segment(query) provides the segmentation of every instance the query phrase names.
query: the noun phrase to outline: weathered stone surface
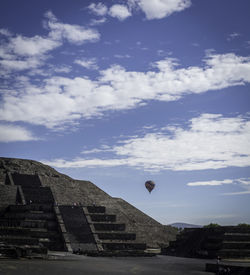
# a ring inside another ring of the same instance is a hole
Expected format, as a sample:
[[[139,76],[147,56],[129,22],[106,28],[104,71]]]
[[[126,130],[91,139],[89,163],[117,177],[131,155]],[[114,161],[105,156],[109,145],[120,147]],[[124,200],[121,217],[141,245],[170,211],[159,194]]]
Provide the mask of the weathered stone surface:
[[[4,207],[8,206],[10,204],[14,204],[16,203],[17,191],[17,186],[5,185],[0,185],[0,209],[1,211],[1,206]]]
[[[225,259],[230,258],[250,258],[250,226],[219,226],[212,228],[187,228],[180,233],[177,237],[176,241],[170,243],[170,245],[165,251],[167,255],[171,255],[183,257],[211,258],[217,258],[218,256]]]
[[[48,166],[36,161],[32,160],[21,159],[11,158],[0,158],[0,175],[1,183],[4,184],[4,181],[6,173],[7,172],[15,173],[16,172],[20,174],[37,174],[50,177],[56,177],[61,176],[59,177],[70,178],[65,175],[59,173],[54,169]]]
[[[115,216],[115,224],[124,224],[126,225],[123,233],[136,233],[136,242],[140,243],[144,243],[149,247],[167,246],[170,240],[174,240],[177,233],[174,228],[164,226],[139,210],[122,199],[120,198],[114,198],[110,196],[91,182],[82,180],[75,180],[65,175],[58,172],[54,169],[37,161],[5,158],[0,158],[0,185],[8,194],[8,191],[12,197],[12,192],[6,189],[13,190],[17,187],[5,184],[10,184],[8,177],[8,173],[12,175],[18,174],[27,175],[33,175],[38,178],[42,188],[44,188],[43,193],[47,192],[45,187],[50,188],[55,205],[76,205],[88,206],[89,212],[85,213],[95,236],[98,236],[95,231],[94,221],[91,221],[91,212],[99,215],[104,214],[108,217]],[[30,190],[24,190],[28,196]],[[95,206],[100,208],[95,212]],[[112,224],[114,221],[106,221]],[[0,208],[2,203],[0,200]],[[24,189],[29,187],[25,186]]]

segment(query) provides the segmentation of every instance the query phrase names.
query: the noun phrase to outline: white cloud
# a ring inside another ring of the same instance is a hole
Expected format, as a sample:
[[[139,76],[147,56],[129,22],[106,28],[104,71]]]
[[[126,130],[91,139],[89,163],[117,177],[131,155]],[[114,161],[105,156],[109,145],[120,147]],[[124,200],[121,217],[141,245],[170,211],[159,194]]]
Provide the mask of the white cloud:
[[[80,167],[117,166],[124,165],[147,170],[156,171],[164,170],[185,171],[211,169],[218,169],[232,166],[239,167],[245,167],[249,166],[250,160],[250,120],[246,117],[223,117],[222,115],[204,114],[199,117],[194,118],[190,120],[188,129],[175,126],[167,127],[158,132],[150,132],[141,137],[139,136],[120,141],[109,150],[113,152],[113,157],[106,159],[88,159],[80,158],[71,161],[61,160],[63,159],[50,162],[51,166],[62,167]],[[191,183],[188,185],[209,185],[232,184],[231,180],[220,181],[216,181],[201,183]],[[227,126],[232,125],[231,129]]]
[[[225,193],[223,194],[229,196],[238,195],[245,195],[250,194],[250,190],[245,190],[247,191],[233,192]]]
[[[28,56],[41,55],[58,47],[62,44],[61,43],[60,41],[53,40],[50,38],[45,38],[37,35],[33,37],[26,37],[19,35],[10,39],[9,46],[13,53],[19,56]]]
[[[250,178],[241,178],[243,179],[238,179],[238,182],[243,185],[248,186],[249,185],[250,187]]]
[[[190,186],[219,186],[227,184],[233,184],[234,180],[232,179],[228,179],[224,180],[217,180],[205,181],[195,182],[191,182],[186,185]]]
[[[122,21],[131,16],[132,15],[131,13],[125,5],[116,4],[112,6],[111,6],[109,10],[109,15],[112,17],[114,17],[121,21]]]
[[[89,150],[84,150],[80,153],[83,154],[91,154],[100,153],[111,152],[114,150],[109,146],[104,145],[99,149],[100,148],[96,148]]]
[[[169,101],[177,100],[186,95],[194,93],[197,94],[238,85],[243,85],[250,82],[250,58],[238,56],[234,54],[225,54],[221,55],[211,55],[205,58],[205,66],[199,67],[177,68],[175,59],[165,59],[160,61],[155,64],[155,69],[147,72],[126,71],[125,69],[119,66],[113,66],[100,72],[100,77],[94,81],[86,77],[77,77],[73,78],[61,77],[51,77],[36,85],[26,83],[21,87],[14,87],[12,92],[3,93],[0,108],[0,119],[9,122],[21,121],[52,127],[61,126],[65,123],[79,120],[81,118],[89,118],[98,116],[102,116],[105,112],[112,110],[121,110],[139,107],[150,100]],[[8,60],[10,67],[12,62],[20,62],[19,66],[22,68],[28,64],[23,64],[19,61]],[[198,121],[195,125],[198,127]],[[36,63],[32,66],[35,67]]]
[[[96,4],[95,3],[91,3],[88,7],[91,12],[98,16],[103,16],[107,14],[108,10],[107,6],[100,2]]]
[[[201,93],[210,90],[220,89],[236,85],[243,85],[244,82],[250,82],[250,57],[240,57],[233,54],[226,54],[224,55],[211,55],[205,59],[205,67],[192,67],[176,69],[176,62],[171,59],[167,59],[157,62],[156,66],[159,71],[137,72],[127,71],[123,68],[118,66],[114,66],[102,72],[101,82],[106,83],[112,83],[112,88],[123,96],[124,101],[128,106],[132,106],[141,102],[141,100],[148,100],[153,99],[166,101],[177,100],[185,94],[192,93]],[[124,95],[128,95],[125,101]]]
[[[8,142],[25,141],[36,140],[38,139],[34,137],[31,132],[22,127],[13,125],[10,125],[0,124],[0,142]]]
[[[4,67],[6,73],[9,71],[19,71],[37,68],[43,64],[43,60],[40,58],[35,57],[31,58],[26,58],[22,60],[16,59],[10,59],[0,60],[0,64],[3,68]]]
[[[241,34],[234,32],[230,34],[229,35],[227,39],[229,41],[233,40],[241,36]]]
[[[90,23],[91,27],[92,26],[100,25],[106,22],[108,20],[106,18],[102,18],[100,19],[92,19]]]
[[[82,44],[88,41],[89,42],[95,42],[99,40],[100,36],[99,32],[94,29],[86,28],[82,26],[69,24],[66,24],[59,22],[52,12],[48,11],[45,16],[48,18],[48,22],[45,23],[50,31],[49,35],[52,39],[62,41],[60,40],[65,39],[74,44]]]
[[[114,4],[109,8],[101,2],[97,3],[91,3],[88,8],[93,15],[105,17],[107,15],[114,17],[121,21],[122,21],[131,16],[132,16],[132,11],[140,10],[145,13],[147,20],[156,19],[161,19],[170,15],[175,12],[179,12],[191,6],[191,0],[128,0],[124,2],[123,0],[124,4]],[[91,25],[95,25],[103,22],[103,18],[102,21],[94,20],[91,21]]]
[[[2,28],[0,30],[0,34],[4,36],[12,36],[12,34],[8,29]]]
[[[72,161],[69,161],[61,159],[56,159],[52,161],[42,160],[40,161],[43,163],[51,166],[63,168],[74,168],[91,167],[113,167],[117,166],[126,165],[128,164],[126,160],[121,160],[117,159],[109,160],[109,161],[101,159],[95,158],[97,159],[86,159],[78,158]]]
[[[84,58],[86,59],[76,59],[74,62],[74,63],[79,65],[87,69],[96,70],[98,69],[98,65],[96,63],[96,59],[94,58],[89,58],[91,59]]]
[[[131,58],[131,56],[127,54],[124,55],[116,54],[115,53],[114,57],[120,59],[127,58]]]
[[[57,66],[53,67],[52,65],[52,71],[58,73],[67,73],[71,72],[72,69],[71,66],[63,65],[61,66]]]
[[[88,42],[95,42],[99,39],[100,35],[96,30],[80,26],[61,23],[54,15],[52,12],[48,12],[44,15],[48,19],[44,22],[44,26],[48,29],[48,36],[42,36],[36,35],[32,37],[28,37],[21,35],[13,36],[7,29],[0,29],[0,33],[6,36],[6,40],[0,47],[0,67],[2,68],[1,75],[7,75],[12,71],[18,71],[37,68],[44,65],[44,60],[48,58],[48,53],[62,45],[65,39],[66,40],[74,44],[82,44]]]
[[[134,8],[135,6],[140,9],[145,13],[146,17],[148,20],[155,19],[161,19],[170,15],[175,12],[179,12],[191,6],[191,0],[129,0],[130,3]]]
[[[239,179],[233,180],[233,183],[236,184],[240,185],[240,187],[244,190],[246,191],[241,191],[224,193],[222,194],[227,196],[240,195],[246,195],[250,194],[250,178],[241,178]]]
[[[245,191],[238,191],[223,193],[222,195],[230,196],[237,195],[245,195],[250,194],[250,178],[240,178],[236,179],[230,179],[218,180],[204,181],[194,182],[190,182],[186,185],[194,187],[200,186],[198,187],[211,186],[209,187],[228,185],[228,184],[232,185],[236,185]]]

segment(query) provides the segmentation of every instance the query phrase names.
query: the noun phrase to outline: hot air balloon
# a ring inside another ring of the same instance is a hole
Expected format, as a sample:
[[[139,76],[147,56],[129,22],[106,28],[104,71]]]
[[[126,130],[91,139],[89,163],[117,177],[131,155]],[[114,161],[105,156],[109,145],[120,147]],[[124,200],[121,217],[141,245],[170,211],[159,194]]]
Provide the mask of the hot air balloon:
[[[145,182],[145,186],[149,192],[150,194],[151,192],[154,188],[155,187],[155,183],[152,181],[150,180]]]

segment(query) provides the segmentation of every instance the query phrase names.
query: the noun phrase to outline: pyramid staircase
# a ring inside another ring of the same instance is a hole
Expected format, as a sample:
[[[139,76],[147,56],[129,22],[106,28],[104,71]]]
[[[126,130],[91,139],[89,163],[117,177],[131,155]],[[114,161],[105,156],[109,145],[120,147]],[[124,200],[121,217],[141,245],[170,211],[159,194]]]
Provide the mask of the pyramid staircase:
[[[46,254],[48,250],[64,250],[64,248],[60,233],[59,234],[56,218],[53,209],[52,205],[47,204],[41,204],[36,203],[29,205],[10,205],[0,219],[0,242],[10,245],[18,245],[22,251],[28,250],[30,254],[38,253],[42,254]]]
[[[8,206],[0,216],[0,253],[13,254],[19,256],[24,256],[37,254],[46,254],[48,250],[57,251],[68,251],[78,253],[83,253],[95,256],[104,255],[118,255],[149,256],[150,254],[144,252],[146,249],[146,243],[139,243],[136,239],[136,233],[128,231],[125,223],[117,222],[117,216],[113,214],[107,213],[106,208],[102,206],[91,205],[87,206],[72,204],[74,205],[58,205],[56,204],[50,187],[42,186],[41,181],[38,175],[26,175],[13,173],[8,175],[7,180],[7,184],[17,186],[17,204]]]
[[[116,215],[106,213],[106,208],[103,206],[88,206],[83,208],[98,247],[98,253],[101,255],[111,255],[113,254],[122,256],[126,255],[141,256],[149,255],[143,251],[147,250],[146,249],[146,243],[139,243],[136,239],[136,234],[132,232],[128,232],[126,228],[126,224],[124,223],[117,222],[117,218]]]
[[[220,226],[215,228],[187,228],[182,231],[177,237],[176,241],[170,243],[170,244],[166,251],[166,255],[171,255],[187,257],[214,258],[220,257],[223,259],[235,259],[250,258],[250,226]]]
[[[65,250],[61,235],[59,231],[57,220],[54,210],[54,200],[50,188],[41,186],[38,176],[17,175],[13,174],[11,180],[18,184],[17,203],[19,200],[19,204],[13,205],[9,205],[5,210],[0,217],[0,252],[8,253],[19,256],[25,256],[37,254],[46,254],[48,250]]]
[[[67,240],[69,245],[74,253],[85,254],[93,256],[125,256],[130,255],[139,256],[148,254],[144,252],[146,248],[146,244],[136,242],[136,233],[127,232],[125,223],[118,223],[116,215],[106,213],[106,208],[103,206],[98,206],[94,205],[90,206],[68,205],[60,205],[58,208],[59,220],[62,220],[65,228],[64,239]]]

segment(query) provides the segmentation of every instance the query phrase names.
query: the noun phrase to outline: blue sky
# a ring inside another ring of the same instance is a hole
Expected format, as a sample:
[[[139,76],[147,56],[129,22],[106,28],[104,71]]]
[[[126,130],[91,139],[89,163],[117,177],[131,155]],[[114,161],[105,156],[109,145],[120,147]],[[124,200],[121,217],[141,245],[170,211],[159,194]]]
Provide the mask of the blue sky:
[[[185,222],[199,224],[215,222],[225,225],[250,222],[249,204],[250,200],[250,97],[249,93],[250,73],[250,2],[246,0],[233,1],[229,0],[153,0],[89,1],[78,0],[26,1],[9,0],[0,2],[0,76],[1,80],[0,95],[0,148],[2,156],[32,159],[43,162],[74,178],[90,180],[112,196],[123,198],[162,223]],[[150,195],[144,187],[144,181],[153,179],[157,186]]]

